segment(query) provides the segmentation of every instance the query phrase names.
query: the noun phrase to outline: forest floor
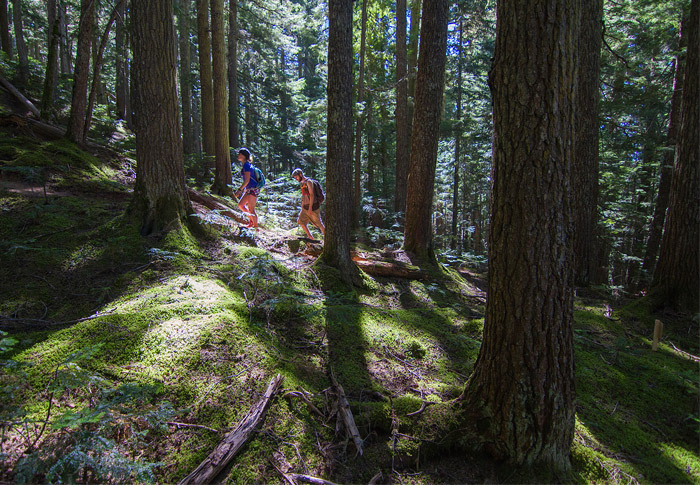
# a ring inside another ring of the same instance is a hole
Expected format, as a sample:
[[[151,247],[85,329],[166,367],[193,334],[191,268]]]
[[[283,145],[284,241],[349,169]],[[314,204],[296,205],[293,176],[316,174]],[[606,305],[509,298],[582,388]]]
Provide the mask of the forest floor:
[[[616,300],[603,288],[578,293],[574,326],[577,410],[570,476],[552,476],[543,471],[515,469],[467,451],[452,401],[461,393],[474,365],[482,339],[486,276],[477,268],[441,266],[416,279],[367,276],[365,289],[348,289],[334,270],[317,265],[318,245],[300,240],[292,182],[272,181],[258,206],[262,228],[252,235],[201,204],[193,204],[199,229],[174,232],[160,238],[142,238],[127,211],[134,175],[134,162],[125,156],[95,157],[62,140],[42,140],[9,125],[0,130],[0,329],[9,333],[0,341],[1,389],[0,481],[153,482],[175,483],[190,473],[259,401],[271,379],[278,374],[285,378],[255,433],[218,478],[227,483],[286,483],[302,481],[301,474],[341,483],[495,483],[548,482],[607,483],[700,483],[698,322],[688,315],[653,312],[645,298]],[[368,240],[352,247],[358,261],[381,261],[402,256],[395,247]],[[343,424],[338,387],[332,384],[331,371],[346,394],[361,440],[357,446]],[[657,352],[650,349],[655,318],[666,325]]]

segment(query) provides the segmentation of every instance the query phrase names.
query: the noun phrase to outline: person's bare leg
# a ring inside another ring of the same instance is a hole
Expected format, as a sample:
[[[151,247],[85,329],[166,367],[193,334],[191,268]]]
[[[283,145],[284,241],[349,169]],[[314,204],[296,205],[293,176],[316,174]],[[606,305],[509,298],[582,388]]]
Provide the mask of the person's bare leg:
[[[314,239],[309,230],[307,226],[307,224],[300,223],[300,225],[304,231],[307,235],[309,239]]]

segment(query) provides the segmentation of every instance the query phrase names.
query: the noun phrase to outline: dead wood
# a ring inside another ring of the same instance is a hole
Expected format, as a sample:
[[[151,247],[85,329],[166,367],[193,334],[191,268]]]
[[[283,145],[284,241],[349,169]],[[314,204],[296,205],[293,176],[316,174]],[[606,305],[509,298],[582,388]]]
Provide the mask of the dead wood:
[[[358,455],[363,455],[362,440],[352,414],[349,403],[342,387],[336,378],[331,368],[330,375],[332,383],[336,390],[338,397],[338,411],[342,419],[348,434],[350,434],[356,447]]]
[[[283,377],[278,374],[268,385],[263,397],[254,405],[248,413],[237,425],[234,430],[229,433],[214,450],[197,468],[181,481],[178,485],[191,484],[207,484],[214,480],[217,476],[233,458],[248,440],[263,417],[272,399],[279,389],[283,381]]]
[[[314,484],[319,485],[336,485],[335,483],[320,478],[302,474],[286,474],[286,476],[290,478],[293,482],[301,481],[302,482]]]
[[[408,265],[404,263],[396,261],[391,262],[387,261],[375,261],[363,259],[357,259],[353,258],[358,267],[368,274],[374,276],[400,278],[414,280],[424,280],[429,278],[429,274],[425,271],[417,267]]]
[[[675,351],[681,355],[695,362],[700,362],[700,357],[694,355],[684,351],[673,344],[673,342],[669,342]]]
[[[0,84],[8,91],[26,108],[37,118],[40,118],[40,114],[39,110],[35,107],[33,103],[30,101],[23,95],[8,81],[0,74]]]
[[[290,391],[283,395],[284,398],[298,397],[307,404],[312,411],[321,417],[325,419],[325,415],[315,406],[311,402],[305,394],[305,391]]]
[[[232,209],[226,205],[213,199],[213,198],[200,193],[189,187],[187,187],[187,192],[191,201],[196,202],[206,207],[211,210],[217,210],[220,214],[235,220],[236,222],[245,224],[249,221],[240,213]]]

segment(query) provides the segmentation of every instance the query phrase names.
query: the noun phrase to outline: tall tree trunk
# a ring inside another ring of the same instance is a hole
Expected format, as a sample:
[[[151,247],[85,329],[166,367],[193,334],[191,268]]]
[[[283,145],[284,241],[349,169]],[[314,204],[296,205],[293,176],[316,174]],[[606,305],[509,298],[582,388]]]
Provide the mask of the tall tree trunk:
[[[126,2],[119,3],[116,25],[115,39],[116,75],[116,103],[117,111],[116,115],[118,119],[127,120],[127,109],[126,111],[127,101],[128,79],[127,70],[128,66],[126,60],[127,56],[125,16],[126,16]]]
[[[683,90],[680,125],[668,211],[666,218],[659,259],[655,272],[651,291],[652,297],[663,303],[680,310],[698,311],[700,290],[700,259],[698,242],[700,238],[700,143],[698,143],[698,128],[700,124],[700,50],[700,0],[692,0],[688,20],[683,27],[688,41],[686,68]]]
[[[677,56],[673,92],[669,116],[669,124],[667,134],[666,149],[661,163],[657,199],[646,245],[646,250],[642,267],[643,279],[641,287],[648,287],[650,277],[653,273],[660,244],[669,200],[678,132],[680,123],[681,101],[685,67],[685,57],[684,53]],[[686,38],[682,29],[680,43],[681,50],[685,47]]]
[[[189,204],[186,197],[182,145],[177,101],[175,43],[173,19],[173,5],[171,0],[131,0],[133,39],[133,103],[135,114],[136,148],[138,162],[136,182],[132,204],[132,211],[142,221],[141,234],[146,235],[179,228],[188,212]]]
[[[215,135],[214,104],[212,76],[211,46],[209,20],[209,0],[197,0],[197,19],[200,74],[202,129],[203,147],[204,153],[211,156],[215,155]]]
[[[362,141],[363,119],[364,113],[362,112],[357,114],[355,138],[354,188],[354,201],[352,213],[352,223],[353,227],[359,227],[359,222],[361,210],[361,189]],[[367,18],[367,0],[362,0],[361,34],[360,51],[360,61],[357,91],[357,104],[362,105],[364,98],[364,78],[365,64],[366,42]]]
[[[213,71],[215,138],[215,156],[216,168],[213,189],[217,194],[231,195],[231,180],[232,176],[229,146],[228,107],[227,92],[227,68],[223,0],[211,0],[212,51]]]
[[[575,283],[580,286],[587,286],[590,282],[592,249],[596,223],[598,196],[599,109],[600,87],[600,58],[602,38],[603,6],[602,0],[593,0],[586,3],[586,15],[582,15],[581,32],[578,42],[579,56],[579,67],[577,108],[575,120],[576,124],[576,142],[573,178],[574,212],[574,253]]]
[[[58,13],[60,29],[60,67],[62,76],[68,76],[72,71],[72,49],[70,43],[70,39],[68,31],[68,18],[66,0],[61,0],[59,3],[59,8]]]
[[[71,107],[66,137],[76,143],[82,143],[86,135],[84,131],[85,123],[86,100],[88,80],[90,69],[90,52],[94,15],[95,4],[96,0],[81,0],[81,12],[79,25],[78,40]]]
[[[350,214],[352,202],[352,64],[352,0],[329,0],[328,5],[329,29],[328,52],[328,79],[327,138],[326,187],[327,191],[324,248],[321,257],[326,264],[339,268],[342,279],[349,284],[359,283],[359,271],[350,257]]]
[[[8,2],[7,0],[0,0],[0,48],[6,53],[8,58],[12,58],[12,45],[10,36],[9,25]]]
[[[518,465],[543,465],[566,471],[570,468],[570,450],[574,429],[575,402],[572,324],[573,312],[570,184],[574,154],[574,103],[576,99],[576,44],[578,36],[579,2],[575,0],[503,0],[498,3],[495,54],[490,77],[494,113],[493,176],[487,300],[483,341],[474,371],[467,385],[463,399],[464,410],[486,450],[496,457]]]
[[[48,0],[47,5],[48,17],[49,21],[48,26],[48,43],[47,62],[40,111],[42,119],[49,119],[54,102],[58,63],[57,65],[60,32],[55,0]]]
[[[228,41],[229,45],[228,58],[228,79],[229,95],[228,106],[229,128],[229,143],[234,146],[238,146],[239,140],[238,117],[239,109],[238,81],[237,77],[238,55],[238,31],[237,6],[238,0],[229,0],[229,36]]]
[[[408,50],[408,95],[411,101],[408,105],[412,106],[415,95],[416,83],[417,75],[416,70],[418,62],[419,38],[419,33],[421,30],[421,10],[422,0],[411,0],[411,17],[409,33]],[[409,113],[409,122],[412,122],[412,109]]]
[[[408,173],[410,141],[409,134],[408,91],[406,31],[407,25],[406,0],[397,0],[396,67],[397,88],[396,93],[396,158],[394,211],[404,213],[406,208],[407,177]]]
[[[429,262],[435,261],[432,239],[431,219],[433,207],[434,186],[440,123],[443,107],[447,37],[448,7],[448,0],[437,0],[423,3],[422,21],[420,39],[421,40],[412,135],[411,142],[410,165],[407,186],[406,220],[404,234],[404,248]]]
[[[89,96],[85,119],[85,123],[83,133],[83,142],[84,142],[90,127],[99,82],[98,82],[102,65],[104,51],[108,41],[112,25],[115,21],[118,15],[119,9],[121,5],[126,3],[126,0],[118,0],[105,27],[98,50],[94,59],[93,70],[93,76],[92,85]]]
[[[179,9],[180,13],[178,17],[179,35],[180,71],[180,90],[183,144],[183,151],[186,155],[194,153],[194,135],[192,123],[192,80],[191,71],[192,67],[191,56],[191,44],[190,37],[191,31],[190,20],[191,0],[180,0]]]
[[[455,135],[455,157],[453,167],[454,172],[453,177],[452,219],[450,247],[453,251],[457,248],[458,238],[457,227],[458,229],[459,187],[460,152],[461,144],[462,118],[462,42],[463,23],[462,15],[460,12],[457,54],[457,95],[456,112]]]
[[[13,19],[16,42],[19,64],[17,79],[15,81],[19,87],[23,87],[27,84],[29,66],[27,45],[26,45],[24,37],[23,26],[22,4],[21,0],[13,0]]]

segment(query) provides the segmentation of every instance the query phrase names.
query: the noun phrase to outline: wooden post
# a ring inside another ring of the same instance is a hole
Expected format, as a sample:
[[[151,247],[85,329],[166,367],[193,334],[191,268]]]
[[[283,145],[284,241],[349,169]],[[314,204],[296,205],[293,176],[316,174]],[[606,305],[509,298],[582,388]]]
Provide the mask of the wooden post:
[[[652,351],[656,351],[658,347],[659,340],[661,339],[663,331],[663,324],[660,320],[656,319],[655,322],[653,337],[652,347]]]

